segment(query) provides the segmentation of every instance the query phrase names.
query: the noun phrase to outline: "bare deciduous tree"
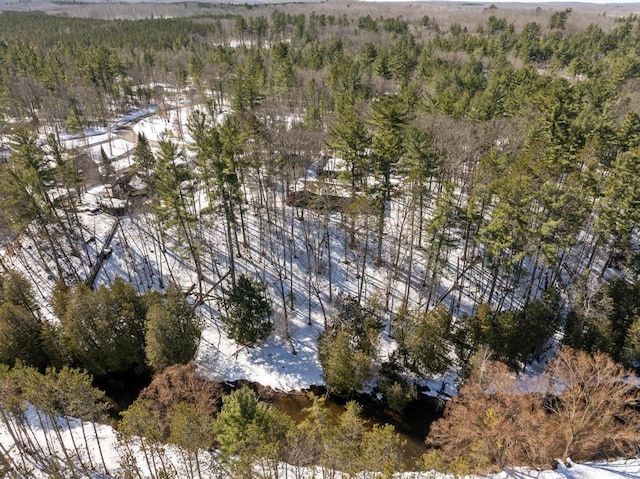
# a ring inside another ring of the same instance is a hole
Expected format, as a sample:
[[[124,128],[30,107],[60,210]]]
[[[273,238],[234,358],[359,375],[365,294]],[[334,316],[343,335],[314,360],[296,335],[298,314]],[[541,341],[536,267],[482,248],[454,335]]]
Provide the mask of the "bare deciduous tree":
[[[552,400],[545,403],[546,410],[551,413],[556,431],[561,432],[558,436],[563,457],[571,456],[577,459],[590,459],[603,456],[610,457],[637,452],[640,435],[638,428],[640,421],[637,411],[630,407],[638,395],[637,379],[633,380],[627,371],[604,353],[590,354],[564,347],[547,367],[551,388],[561,391]]]
[[[485,360],[480,363],[457,397],[451,400],[443,417],[432,426],[427,442],[438,448],[436,462],[433,451],[425,460],[431,464],[440,461],[445,469],[479,471],[500,470],[510,465],[548,466],[554,459],[571,457],[580,460],[590,460],[637,455],[640,436],[638,412],[633,407],[638,396],[638,387],[624,369],[605,354],[597,353],[593,355],[564,347],[547,366],[543,378],[548,381],[546,393],[539,380],[517,378],[501,363]]]
[[[541,404],[540,394],[518,394],[519,384],[503,364],[495,361],[488,361],[483,363],[446,408],[444,417],[434,424],[427,440],[428,444],[439,448],[446,468],[451,470],[460,469],[460,463],[465,462],[465,468],[474,471],[498,471],[511,464],[520,464],[541,465],[545,464],[544,441],[545,414]]]

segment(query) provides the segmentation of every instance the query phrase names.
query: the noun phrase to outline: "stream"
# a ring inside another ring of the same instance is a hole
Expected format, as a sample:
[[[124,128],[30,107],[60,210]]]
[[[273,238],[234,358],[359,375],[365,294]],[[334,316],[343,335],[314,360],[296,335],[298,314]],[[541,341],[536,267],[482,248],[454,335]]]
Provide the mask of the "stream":
[[[409,403],[402,413],[390,409],[385,402],[369,394],[360,393],[353,398],[362,408],[361,417],[371,425],[393,425],[400,438],[406,441],[404,449],[404,470],[416,470],[416,462],[427,449],[424,440],[432,423],[443,415],[443,400],[422,394],[415,400]],[[307,394],[311,393],[327,398],[325,403],[333,419],[337,420],[338,416],[344,411],[347,400],[329,395],[324,386],[313,386],[309,390],[288,392],[280,391],[245,381],[237,381],[222,383],[225,394],[246,385],[254,390],[261,400],[287,414],[298,424],[306,418],[305,409],[311,406],[312,402]],[[131,373],[111,375],[94,380],[94,385],[106,391],[105,399],[109,406],[109,414],[117,423],[121,412],[125,410],[135,401],[141,390],[149,384],[151,377],[147,374],[136,375]]]
[[[424,441],[433,422],[442,416],[443,408],[442,401],[431,396],[421,395],[409,404],[401,414],[389,408],[384,401],[378,399],[372,395],[361,393],[352,398],[362,407],[362,417],[371,425],[376,424],[380,425],[391,424],[402,439],[406,441],[404,449],[404,464],[406,470],[416,470],[416,461],[427,449]],[[318,396],[326,396],[326,387],[313,387],[307,391],[281,392],[259,388],[258,392],[263,400],[289,415],[297,423],[303,421],[306,416],[304,409],[309,407],[312,403],[308,396],[309,391]],[[331,414],[332,418],[337,418],[345,409],[346,400],[328,395],[325,403]]]

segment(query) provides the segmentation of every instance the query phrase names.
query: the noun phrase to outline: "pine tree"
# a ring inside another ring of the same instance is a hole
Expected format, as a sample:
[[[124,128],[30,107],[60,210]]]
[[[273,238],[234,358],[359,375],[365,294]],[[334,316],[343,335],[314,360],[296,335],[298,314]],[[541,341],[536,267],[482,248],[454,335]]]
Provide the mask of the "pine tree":
[[[12,366],[17,362],[21,362],[27,365],[38,367],[44,366],[47,362],[41,337],[42,325],[41,321],[37,319],[25,308],[9,302],[6,302],[0,305],[0,362]]]
[[[450,354],[451,348],[451,333],[452,319],[451,314],[443,304],[432,310],[411,315],[404,336],[404,340],[400,347],[404,352],[405,364],[422,375],[431,374],[440,374],[445,372],[451,364]]]
[[[145,354],[144,349],[145,331],[144,326],[146,307],[132,286],[117,278],[111,287],[102,287],[95,292],[83,284],[75,285],[70,292],[65,314],[61,319],[62,336],[75,360],[92,374],[96,375],[133,370],[139,372],[145,369]]]
[[[234,245],[237,241],[238,216],[242,218],[243,212],[240,178],[240,160],[247,138],[237,116],[227,116],[220,126],[209,125],[206,117],[203,113],[196,112],[190,117],[189,128],[195,140],[196,163],[199,169],[198,175],[205,186],[210,206],[219,205],[224,215],[227,246],[232,284],[236,283],[235,263],[236,249]]]
[[[640,361],[640,316],[635,316],[626,333],[624,347],[624,358],[625,364],[635,365]]]
[[[252,46],[248,51],[243,61],[237,63],[235,74],[231,80],[230,91],[231,89],[231,104],[234,110],[239,111],[246,111],[257,107],[264,97],[264,88],[266,80],[266,70],[262,56],[261,49]]]
[[[23,231],[34,219],[37,231],[46,241],[51,251],[51,257],[55,263],[59,279],[64,278],[64,271],[57,252],[64,251],[57,241],[55,231],[56,217],[52,200],[49,194],[49,188],[53,183],[55,170],[50,167],[43,148],[39,145],[36,135],[26,128],[17,128],[11,136],[11,144],[12,152],[7,163],[0,164],[0,209],[5,223],[15,231]],[[42,248],[36,240],[36,247],[42,254]]]
[[[111,162],[111,160],[105,151],[103,146],[100,146],[100,169],[103,179],[105,183],[110,183],[114,181],[116,172]]]
[[[33,293],[33,286],[24,275],[14,270],[9,270],[0,277],[0,303],[7,302],[25,309],[36,319],[40,319],[40,313],[39,308]]]
[[[395,430],[394,426],[390,424],[381,425],[375,424],[371,430],[367,431],[363,434],[361,450],[361,457],[362,469],[365,471],[375,471],[374,477],[388,479],[394,477],[395,473],[403,469],[404,451],[406,440],[401,439]]]
[[[118,425],[118,429],[123,435],[122,439],[126,446],[130,449],[129,443],[138,443],[143,455],[145,463],[152,476],[158,478],[160,473],[169,478],[163,456],[163,452],[160,444],[165,434],[165,425],[162,424],[158,412],[153,409],[150,401],[138,398],[127,410],[121,413],[122,419]],[[137,459],[133,458],[133,469],[139,472],[137,463]],[[121,460],[127,458],[124,455]]]
[[[243,387],[223,398],[223,406],[214,425],[218,445],[222,459],[231,465],[233,471],[240,477],[245,477],[251,470],[257,460],[266,461],[267,467],[275,469],[279,460],[282,456],[281,446],[291,425],[290,419],[259,401],[254,392],[247,387]]]
[[[189,472],[189,477],[194,477],[193,468],[194,463],[199,478],[203,478],[201,463],[199,457],[201,451],[212,447],[214,440],[214,422],[213,417],[199,413],[193,405],[185,403],[178,403],[174,408],[170,425],[169,424],[170,433],[168,438],[168,442],[178,445],[181,449],[186,467]]]
[[[636,181],[640,173],[640,148],[635,149],[619,154],[612,165],[610,174],[605,178],[603,188],[603,197],[598,201],[596,208],[598,215],[596,225],[596,229],[602,241],[607,241],[609,245],[609,258],[602,271],[610,265],[614,255],[624,255],[628,250],[633,232],[640,221],[640,187]]]
[[[378,337],[383,325],[375,311],[375,305],[368,307],[363,307],[354,297],[346,296],[341,298],[336,312],[328,320],[325,331],[321,334],[318,340],[318,353],[327,385],[331,392],[343,397],[349,397],[361,389],[365,381],[371,378],[373,363],[377,350]]]
[[[185,364],[193,359],[198,347],[202,330],[202,323],[191,306],[176,285],[170,285],[166,299],[161,302],[151,305],[146,314],[145,352],[147,361],[154,371],[159,372],[174,364]]]
[[[398,163],[405,153],[405,128],[409,120],[408,106],[397,96],[384,96],[373,101],[371,114],[369,121],[373,129],[371,135],[371,145],[374,169],[379,184],[375,190],[378,206],[378,223],[377,227],[378,245],[376,259],[376,264],[381,264],[385,217],[392,195],[392,184],[391,179]]]
[[[148,141],[144,132],[138,133],[137,142],[133,155],[133,157],[137,164],[145,171],[147,182],[151,181],[151,171],[155,165],[156,161]]]
[[[78,461],[82,467],[82,460],[74,460],[71,449],[65,446],[62,436],[62,423],[57,417],[60,413],[59,399],[57,383],[54,377],[50,375],[44,375],[33,368],[19,366],[13,371],[16,382],[21,391],[21,399],[33,406],[35,410],[35,415],[41,428],[44,429],[44,440],[50,453],[61,451],[60,464],[55,464],[54,468],[65,469],[69,470],[71,478],[78,479]],[[73,450],[78,454],[79,452],[77,443],[72,435]]]
[[[346,472],[347,474],[354,475],[361,471],[362,467],[362,450],[363,440],[366,428],[365,421],[361,418],[362,408],[356,401],[348,401],[344,410],[340,415],[336,426],[331,429],[325,440],[325,463],[329,468]]]
[[[373,362],[370,355],[359,349],[355,348],[347,331],[339,330],[334,336],[324,335],[320,337],[318,344],[318,352],[321,364],[323,368],[325,381],[330,391],[340,397],[348,397],[361,390],[366,381],[371,378]]]
[[[177,144],[170,140],[164,139],[159,142],[160,151],[157,161],[157,166],[155,186],[156,190],[156,200],[154,204],[154,208],[161,225],[167,228],[175,227],[177,233],[186,243],[189,254],[194,264],[197,273],[199,289],[202,293],[202,282],[204,278],[200,256],[200,246],[195,234],[195,227],[197,220],[192,192],[193,186],[191,182],[193,178],[184,154]]]
[[[367,150],[370,144],[369,134],[367,130],[365,122],[360,118],[354,106],[347,105],[338,111],[338,115],[336,120],[331,126],[329,130],[329,135],[328,146],[337,152],[347,165],[347,169],[345,173],[346,178],[350,186],[352,199],[356,193],[363,188],[363,184],[369,168],[367,157]]]
[[[265,285],[242,274],[237,282],[225,296],[224,301],[226,313],[222,319],[227,329],[228,335],[239,343],[245,345],[253,345],[258,341],[267,337],[273,329],[273,325],[270,319],[271,308],[265,292]]]
[[[93,387],[93,379],[86,371],[82,371],[66,366],[58,370],[49,367],[46,372],[46,377],[55,384],[55,394],[57,403],[61,408],[59,412],[66,417],[68,427],[70,428],[69,416],[80,419],[84,443],[84,451],[87,456],[91,469],[94,469],[94,459],[97,463],[98,459],[93,457],[94,446],[97,446],[99,458],[105,474],[109,474],[108,469],[102,449],[99,435],[97,434],[96,423],[104,419],[106,405],[102,401],[105,392]],[[85,430],[85,421],[91,421],[95,438],[93,442],[89,443]]]
[[[635,112],[629,112],[625,117],[620,125],[616,141],[617,139],[618,146],[621,152],[636,148],[640,146],[640,116]]]

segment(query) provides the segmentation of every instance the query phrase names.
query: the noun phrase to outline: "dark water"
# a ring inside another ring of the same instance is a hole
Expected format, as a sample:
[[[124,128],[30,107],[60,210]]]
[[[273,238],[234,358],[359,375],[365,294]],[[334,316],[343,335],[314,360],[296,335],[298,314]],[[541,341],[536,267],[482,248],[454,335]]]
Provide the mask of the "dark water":
[[[422,396],[410,403],[401,414],[387,407],[385,402],[381,401],[370,395],[361,394],[353,398],[362,408],[362,417],[371,424],[392,424],[402,439],[406,441],[404,458],[406,470],[415,470],[415,462],[427,450],[424,440],[429,431],[430,425],[442,415],[442,404],[439,400],[426,396]],[[302,411],[312,405],[306,392],[297,392],[287,393],[271,391],[269,392],[259,391],[264,400],[289,415],[294,421],[299,422],[305,419],[306,414]],[[334,418],[343,412],[347,401],[327,395],[325,403]],[[326,392],[324,388],[315,387],[311,392],[319,396],[325,396]]]
[[[150,384],[152,377],[149,371],[139,374],[131,372],[124,372],[122,373],[112,373],[108,375],[95,377],[93,382],[93,386],[105,392],[104,401],[108,404],[107,413],[111,418],[116,420],[120,419],[120,413],[128,408],[138,397],[141,391]]]

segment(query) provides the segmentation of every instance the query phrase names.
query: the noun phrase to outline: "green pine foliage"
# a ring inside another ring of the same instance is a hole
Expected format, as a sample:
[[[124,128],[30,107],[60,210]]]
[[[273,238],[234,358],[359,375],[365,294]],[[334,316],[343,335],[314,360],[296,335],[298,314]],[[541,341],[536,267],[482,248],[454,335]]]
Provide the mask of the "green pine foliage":
[[[371,356],[363,351],[353,346],[351,338],[347,331],[339,330],[332,336],[321,336],[318,344],[319,356],[323,369],[326,383],[332,393],[342,397],[348,397],[361,390],[365,382],[371,378],[373,362]]]
[[[359,304],[356,298],[350,296],[346,296],[341,299],[336,312],[330,319],[327,325],[327,329],[320,335],[318,342],[318,351],[320,362],[323,368],[325,380],[330,391],[338,396],[349,397],[361,389],[366,381],[372,378],[373,362],[376,355],[378,336],[382,327],[382,323],[375,315],[373,311],[366,308]]]
[[[102,287],[95,292],[83,284],[78,284],[70,290],[64,315],[60,320],[60,324],[63,340],[75,362],[85,368],[93,375],[103,375],[108,373],[129,371],[134,370],[140,372],[145,370],[145,322],[146,308],[144,303],[133,287],[118,277],[111,287]]]
[[[276,467],[278,459],[282,457],[287,432],[291,427],[291,420],[285,415],[259,401],[255,393],[247,387],[243,387],[224,397],[222,408],[213,426],[216,436],[216,441],[223,461],[228,463],[236,477],[245,477],[250,474],[255,464],[272,464]]]
[[[214,432],[215,424],[214,420],[211,416],[199,413],[193,405],[186,403],[178,403],[173,409],[172,419],[169,426],[170,432],[168,439],[169,442],[175,444],[188,453],[188,463],[195,462],[197,470],[201,469],[199,457],[200,451],[211,448],[214,443]]]
[[[197,351],[202,330],[202,322],[177,286],[170,285],[165,299],[150,306],[146,313],[145,351],[147,362],[155,372],[159,372],[174,364],[185,364],[193,359]]]
[[[22,307],[9,302],[6,302],[0,305],[0,363],[12,365],[19,361],[27,365],[40,367],[46,364],[47,359],[44,353],[41,335],[42,325],[41,321],[33,317],[29,311]]]
[[[155,165],[156,160],[149,144],[149,142],[144,132],[139,132],[135,149],[133,155],[134,159],[149,180],[151,176],[151,171]]]
[[[152,401],[138,398],[134,402],[127,410],[121,413],[122,418],[119,424],[119,431],[125,435],[131,437],[137,437],[143,444],[147,441],[151,443],[156,443],[163,439],[165,432],[165,428],[161,421],[159,413],[152,407]]]
[[[266,288],[264,284],[245,275],[241,274],[238,278],[237,283],[233,285],[224,298],[225,314],[222,319],[227,329],[227,334],[240,344],[252,346],[259,341],[268,337],[274,327],[270,317],[272,309],[266,293]]]
[[[20,273],[9,270],[0,277],[0,363],[12,366],[17,363],[37,367],[43,367],[47,365],[49,358],[45,347],[45,324],[41,319],[39,309],[34,297],[31,283]]]
[[[423,376],[430,374],[438,374],[446,372],[451,365],[450,353],[451,347],[450,341],[452,326],[452,320],[451,313],[441,305],[433,310],[415,315],[409,315],[403,328],[404,328],[403,339],[400,345],[400,356],[404,358],[407,367]]]
[[[571,309],[568,314],[564,343],[572,347],[581,349],[591,352],[602,352],[608,354],[617,361],[630,365],[635,365],[640,359],[638,352],[638,318],[640,311],[640,303],[638,299],[640,284],[636,282],[630,283],[622,279],[615,279],[603,284],[599,290],[583,292],[577,289]]]
[[[523,369],[532,362],[540,359],[550,346],[550,341],[560,327],[562,317],[558,295],[554,292],[545,292],[542,298],[530,301],[526,306],[519,310],[510,310],[499,312],[494,311],[486,304],[478,306],[475,315],[464,317],[459,329],[454,332],[451,338],[456,354],[464,369],[469,367],[473,355],[484,347],[488,347],[497,358],[516,370]]]

